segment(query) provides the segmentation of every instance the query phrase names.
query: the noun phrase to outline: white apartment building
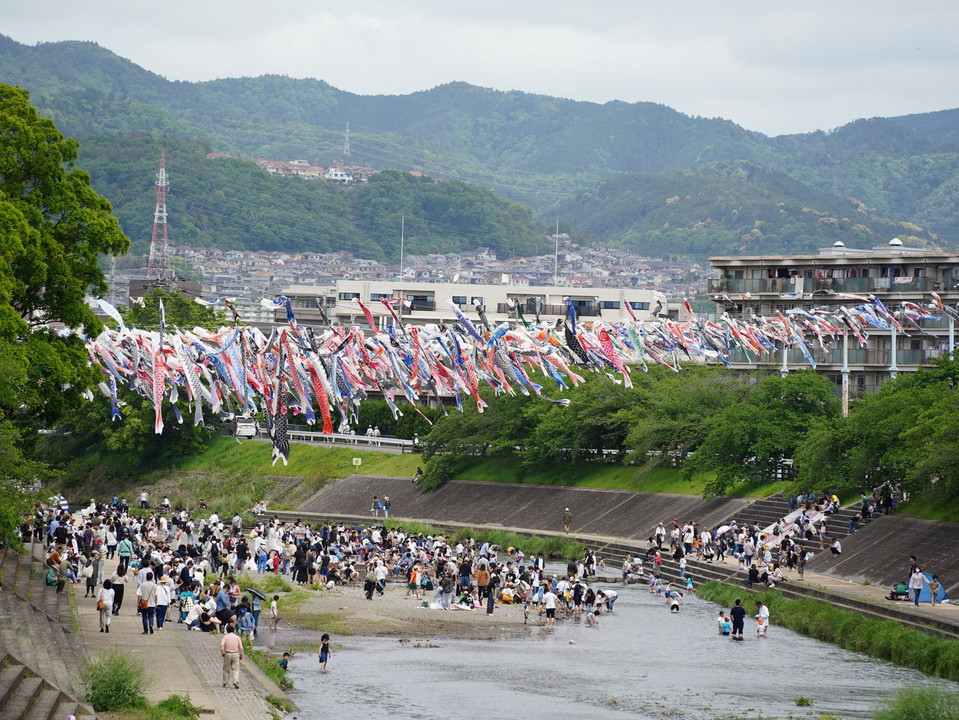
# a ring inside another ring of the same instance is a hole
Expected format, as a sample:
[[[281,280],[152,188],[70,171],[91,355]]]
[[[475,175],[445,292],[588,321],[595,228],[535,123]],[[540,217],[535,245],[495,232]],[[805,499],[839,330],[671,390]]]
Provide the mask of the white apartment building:
[[[483,304],[491,324],[520,321],[515,306],[519,307],[526,320],[531,322],[538,318],[552,320],[563,317],[567,311],[566,297],[571,298],[578,315],[583,321],[598,320],[613,322],[630,319],[624,304],[628,302],[636,316],[648,321],[652,319],[652,312],[659,303],[661,316],[668,313],[665,293],[651,290],[616,288],[573,288],[567,287],[495,284],[433,283],[393,279],[389,280],[338,280],[335,286],[293,286],[282,292],[290,298],[298,322],[305,325],[320,324],[323,314],[337,324],[369,326],[357,300],[369,308],[381,329],[394,321],[380,299],[405,298],[411,306],[403,309],[402,322],[420,325],[430,323],[457,323],[451,302],[475,322],[477,316],[474,306]],[[274,311],[276,322],[286,322],[285,310]],[[319,310],[322,303],[324,314]]]
[[[709,264],[720,271],[720,279],[709,280],[708,291],[721,312],[726,309],[732,316],[771,315],[796,307],[808,310],[822,306],[859,305],[862,301],[837,297],[836,293],[876,296],[890,312],[896,311],[904,300],[926,307],[935,291],[943,302],[954,306],[959,300],[959,254],[934,252],[905,246],[896,238],[888,244],[867,249],[847,248],[840,242],[813,255],[712,257]],[[834,342],[825,349],[810,345],[819,372],[841,385],[843,371],[849,374],[849,385],[851,393],[875,391],[882,381],[899,372],[913,371],[954,348],[954,331],[948,317],[940,312],[940,319],[920,321],[922,328],[933,337],[927,337],[903,323],[908,335],[870,327],[868,345],[861,349],[853,338],[844,351],[842,341]],[[798,349],[787,352],[786,369],[808,368],[809,364]],[[729,359],[735,368],[753,367],[739,354]],[[769,363],[781,366],[781,353]]]

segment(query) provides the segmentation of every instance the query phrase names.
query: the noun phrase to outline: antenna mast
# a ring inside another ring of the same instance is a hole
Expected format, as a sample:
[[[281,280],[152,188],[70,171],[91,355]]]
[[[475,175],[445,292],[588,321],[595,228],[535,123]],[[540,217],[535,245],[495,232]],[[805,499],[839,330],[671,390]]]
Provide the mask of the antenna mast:
[[[175,282],[175,274],[170,263],[167,227],[167,211],[165,198],[168,187],[168,178],[165,168],[165,150],[161,150],[160,169],[156,176],[156,204],[152,238],[151,242],[147,278],[153,281],[155,287],[170,290]]]
[[[344,156],[350,156],[350,136],[349,123],[347,122],[345,126],[345,130],[344,145],[343,152]]]

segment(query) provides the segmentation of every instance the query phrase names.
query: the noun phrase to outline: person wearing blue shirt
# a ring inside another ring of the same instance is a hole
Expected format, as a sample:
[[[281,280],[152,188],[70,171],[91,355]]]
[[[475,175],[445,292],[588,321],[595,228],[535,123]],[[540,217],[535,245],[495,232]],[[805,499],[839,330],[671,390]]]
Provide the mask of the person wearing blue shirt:
[[[232,616],[232,611],[230,605],[230,598],[224,587],[220,585],[215,597],[216,606],[215,613],[220,622],[225,626],[229,621]]]
[[[251,637],[254,633],[254,625],[252,613],[248,612],[241,608],[238,612],[239,612],[238,622],[239,626],[239,633],[241,637],[246,636]]]

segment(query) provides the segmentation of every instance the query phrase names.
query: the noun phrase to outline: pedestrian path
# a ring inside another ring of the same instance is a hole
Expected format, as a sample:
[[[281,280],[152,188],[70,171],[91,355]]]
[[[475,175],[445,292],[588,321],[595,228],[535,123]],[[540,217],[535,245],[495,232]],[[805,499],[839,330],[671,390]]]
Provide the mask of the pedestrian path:
[[[151,702],[162,700],[173,694],[189,695],[191,702],[205,711],[202,717],[208,720],[264,720],[271,717],[272,707],[265,700],[266,695],[285,696],[248,657],[241,662],[241,686],[239,690],[222,688],[222,665],[219,647],[221,636],[186,630],[186,626],[176,622],[177,608],[171,607],[168,615],[174,619],[165,623],[165,629],[143,636],[142,623],[135,610],[136,584],[127,585],[124,603],[119,615],[112,617],[110,633],[99,633],[99,616],[95,599],[78,596],[76,600],[81,637],[88,656],[92,657],[115,648],[143,660],[152,683],[146,693]],[[106,577],[111,575],[116,564],[108,562]]]

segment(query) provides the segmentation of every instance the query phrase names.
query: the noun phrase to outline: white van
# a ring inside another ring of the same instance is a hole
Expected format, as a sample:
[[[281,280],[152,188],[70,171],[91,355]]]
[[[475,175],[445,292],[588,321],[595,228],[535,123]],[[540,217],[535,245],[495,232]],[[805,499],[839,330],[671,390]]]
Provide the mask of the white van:
[[[253,417],[240,417],[233,418],[233,435],[236,437],[251,438],[256,437],[258,430],[258,423]]]

